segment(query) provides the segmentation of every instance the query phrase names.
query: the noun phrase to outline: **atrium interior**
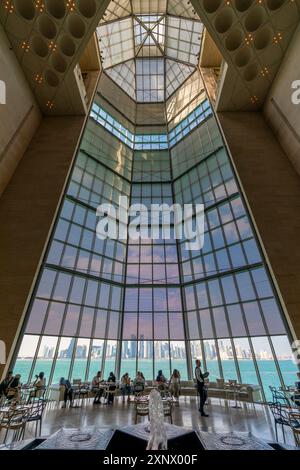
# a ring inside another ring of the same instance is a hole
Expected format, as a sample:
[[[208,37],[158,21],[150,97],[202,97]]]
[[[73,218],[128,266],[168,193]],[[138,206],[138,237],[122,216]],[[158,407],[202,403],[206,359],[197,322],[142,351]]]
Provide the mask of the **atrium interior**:
[[[0,109],[0,248],[3,267],[0,277],[0,339],[5,348],[5,360],[1,366],[2,381],[10,370],[21,376],[20,389],[32,388],[41,371],[45,374],[45,399],[60,403],[62,379],[88,388],[100,370],[103,381],[112,373],[121,391],[124,373],[133,380],[141,370],[148,387],[155,387],[159,370],[169,380],[175,370],[179,371],[183,395],[194,396],[195,360],[201,360],[201,369],[209,374],[208,395],[213,401],[215,386],[230,409],[230,397],[224,388],[235,386],[233,398],[259,405],[257,421],[251,416],[249,427],[265,429],[266,403],[274,401],[274,390],[287,391],[297,380],[296,340],[300,337],[299,214],[300,182],[300,105],[293,102],[294,79],[299,81],[300,0],[254,0],[115,0],[31,1],[9,0],[0,2],[0,78],[5,92]],[[134,215],[123,221],[129,207],[142,204],[146,214],[158,205],[161,209],[154,238],[149,222],[136,224],[140,237],[99,236],[100,207],[117,206],[117,227],[127,232]],[[168,211],[173,206],[192,207],[186,222],[196,226],[196,207],[203,207],[203,246],[192,250],[186,230],[178,238],[178,219]],[[176,424],[189,423],[187,407],[196,408],[196,400],[185,397],[182,419],[176,409]],[[47,431],[56,431],[50,409],[47,409]],[[128,419],[117,407],[113,418],[122,422]],[[55,409],[57,420],[64,425],[64,414]]]

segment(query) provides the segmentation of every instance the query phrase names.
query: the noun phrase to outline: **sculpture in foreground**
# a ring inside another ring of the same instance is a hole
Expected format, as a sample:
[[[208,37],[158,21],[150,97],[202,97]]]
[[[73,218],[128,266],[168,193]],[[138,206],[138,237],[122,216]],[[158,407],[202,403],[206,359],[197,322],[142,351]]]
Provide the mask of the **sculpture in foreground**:
[[[167,437],[164,422],[164,412],[162,399],[159,392],[157,390],[153,389],[150,394],[149,400],[149,404],[150,436],[148,441],[147,450],[167,450]]]

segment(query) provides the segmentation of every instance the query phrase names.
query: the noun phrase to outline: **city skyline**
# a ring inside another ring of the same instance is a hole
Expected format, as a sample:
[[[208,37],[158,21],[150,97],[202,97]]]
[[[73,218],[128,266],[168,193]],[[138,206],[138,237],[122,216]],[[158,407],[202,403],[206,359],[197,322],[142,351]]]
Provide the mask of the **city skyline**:
[[[184,341],[148,340],[137,340],[135,335],[132,335],[131,339],[122,341],[122,359],[152,359],[154,354],[155,359],[169,359],[170,355],[174,359],[186,359],[186,349]],[[103,357],[104,340],[98,340],[102,345],[93,345],[77,344],[75,354],[74,353],[75,342],[77,338],[70,338],[69,346],[59,351],[57,355],[57,359],[70,359],[74,356],[77,359],[87,359],[90,353],[91,360]],[[232,346],[227,338],[218,340],[219,355],[221,360],[234,360],[234,354]],[[206,360],[217,360],[218,356],[216,344],[214,340],[202,340],[203,348]],[[238,342],[235,346],[235,351],[237,359],[251,360],[253,356],[250,348],[243,348]],[[54,360],[56,346],[49,346],[46,344],[40,354],[36,357],[40,359],[47,359]],[[190,342],[191,355],[193,359],[197,358],[201,358],[203,354],[200,340]],[[106,350],[106,358],[113,358],[116,356],[117,346],[117,341],[107,341]],[[272,354],[264,348],[255,351],[256,358],[259,360],[273,360]],[[31,344],[23,348],[24,352],[20,351],[18,360],[25,359],[33,359],[33,354],[28,354]],[[283,353],[277,354],[277,358],[282,360],[293,359],[292,354]],[[234,342],[240,339],[234,338]],[[240,338],[242,340],[247,340],[247,338]]]

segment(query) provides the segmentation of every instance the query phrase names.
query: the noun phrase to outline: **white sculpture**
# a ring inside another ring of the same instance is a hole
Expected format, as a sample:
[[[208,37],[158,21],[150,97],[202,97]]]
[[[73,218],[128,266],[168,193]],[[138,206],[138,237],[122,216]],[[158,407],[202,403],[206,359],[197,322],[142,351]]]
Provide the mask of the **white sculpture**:
[[[154,389],[150,392],[149,401],[149,409],[150,431],[150,436],[148,441],[147,450],[167,450],[167,436],[164,423],[164,412],[162,399],[159,392]]]

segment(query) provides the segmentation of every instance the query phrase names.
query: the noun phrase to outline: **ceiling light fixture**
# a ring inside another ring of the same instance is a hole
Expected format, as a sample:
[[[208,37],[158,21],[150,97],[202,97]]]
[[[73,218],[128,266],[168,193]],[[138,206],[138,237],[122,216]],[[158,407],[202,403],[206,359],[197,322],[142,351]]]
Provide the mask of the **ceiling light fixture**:
[[[15,8],[13,2],[9,0],[7,0],[3,2],[4,6],[5,9],[9,11],[7,12],[11,14],[13,13]]]

